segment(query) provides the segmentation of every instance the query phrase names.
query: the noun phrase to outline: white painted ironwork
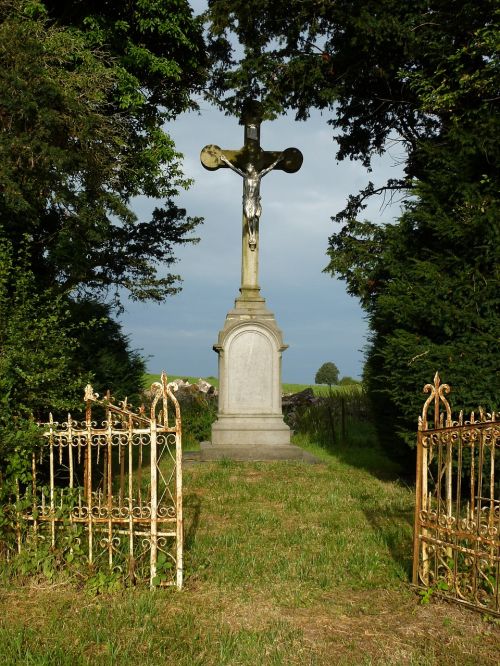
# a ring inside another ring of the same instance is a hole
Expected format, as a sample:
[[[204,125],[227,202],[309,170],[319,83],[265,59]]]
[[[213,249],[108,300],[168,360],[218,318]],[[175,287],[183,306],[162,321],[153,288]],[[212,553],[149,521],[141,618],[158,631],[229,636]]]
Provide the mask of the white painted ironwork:
[[[51,415],[48,423],[42,424],[45,443],[33,456],[31,484],[24,488],[18,485],[17,548],[19,552],[40,540],[48,541],[66,557],[76,548],[94,569],[106,566],[112,571],[121,571],[129,583],[145,581],[152,587],[174,585],[181,589],[183,580],[182,453],[180,407],[163,373],[160,381],[153,384],[150,391],[151,405],[148,414],[143,407],[134,412],[125,401],[115,405],[110,396],[100,399],[89,384],[85,391],[85,420],[77,421],[70,414],[64,423],[55,422]]]

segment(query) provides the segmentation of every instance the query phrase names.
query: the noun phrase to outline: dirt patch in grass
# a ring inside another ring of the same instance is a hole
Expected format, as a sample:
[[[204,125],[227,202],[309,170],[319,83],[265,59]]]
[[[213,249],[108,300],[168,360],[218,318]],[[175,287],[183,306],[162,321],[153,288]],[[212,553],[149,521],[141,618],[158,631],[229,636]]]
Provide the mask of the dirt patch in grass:
[[[212,612],[217,614],[219,622],[234,632],[247,631],[264,631],[279,622],[288,624],[296,636],[301,636],[314,664],[425,664],[433,665],[470,664],[493,666],[498,664],[500,644],[500,622],[484,619],[480,614],[454,604],[437,600],[422,606],[413,590],[404,587],[400,592],[383,590],[354,591],[346,590],[326,594],[322,600],[306,608],[287,607],[270,601],[267,597],[247,591],[248,599],[242,602],[241,593],[218,601]],[[203,605],[208,612],[213,603],[213,595],[211,603],[207,597]]]
[[[335,654],[335,663],[342,664],[362,663],[401,664],[466,664],[497,665],[499,660],[500,638],[500,628],[497,623],[486,621],[480,615],[462,607],[442,601],[435,601],[431,604],[421,605],[412,591],[395,592],[382,590],[372,590],[336,594],[334,599],[315,609],[294,609],[284,613],[285,617],[303,633],[304,637],[324,659],[325,665],[330,657]]]
[[[130,591],[109,597],[91,598],[87,594],[68,589],[39,590],[26,588],[0,594],[1,628],[28,627],[40,636],[60,625],[62,634],[54,639],[82,653],[89,662],[103,663],[116,648],[112,640],[128,646],[130,663],[153,663],[143,656],[147,651],[146,630],[150,641],[161,635],[173,636],[172,621],[180,634],[178,639],[189,644],[191,632],[193,641],[217,643],[220,638],[245,641],[247,636],[270,643],[264,651],[273,649],[283,656],[282,660],[263,659],[262,663],[328,665],[332,664],[449,665],[456,664],[497,665],[500,644],[500,628],[497,622],[487,621],[479,614],[456,605],[438,601],[422,606],[411,589],[403,588],[399,591],[377,590],[350,591],[346,589],[328,593],[306,608],[283,605],[259,591],[248,588],[223,593],[209,585],[195,584],[181,593],[141,593]],[[115,638],[103,640],[95,637],[89,618],[97,619],[108,615],[114,627]],[[216,655],[210,653],[207,646],[203,662],[193,656],[193,663],[217,664]],[[130,615],[119,611],[121,605],[136,604]],[[79,633],[75,635],[70,625],[65,629],[64,618],[71,618]],[[232,662],[222,659],[221,663],[251,663],[245,660]]]

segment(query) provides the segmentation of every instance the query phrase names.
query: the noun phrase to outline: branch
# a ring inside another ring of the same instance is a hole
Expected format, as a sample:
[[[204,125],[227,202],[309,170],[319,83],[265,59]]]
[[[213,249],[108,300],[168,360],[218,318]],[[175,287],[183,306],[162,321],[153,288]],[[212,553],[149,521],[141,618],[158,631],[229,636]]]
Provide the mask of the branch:
[[[415,356],[407,362],[409,367],[413,362],[422,357],[428,354],[430,350],[427,350]]]

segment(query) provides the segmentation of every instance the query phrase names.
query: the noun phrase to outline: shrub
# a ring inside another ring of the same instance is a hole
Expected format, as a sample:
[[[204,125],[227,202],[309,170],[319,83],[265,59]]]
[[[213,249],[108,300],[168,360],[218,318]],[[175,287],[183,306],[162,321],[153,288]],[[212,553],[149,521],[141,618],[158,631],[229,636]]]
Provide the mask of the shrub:
[[[217,416],[217,397],[212,395],[208,395],[196,390],[181,390],[177,392],[176,396],[180,403],[181,411],[183,434],[183,448],[187,450],[195,448],[203,441],[209,441],[211,437],[211,427]]]

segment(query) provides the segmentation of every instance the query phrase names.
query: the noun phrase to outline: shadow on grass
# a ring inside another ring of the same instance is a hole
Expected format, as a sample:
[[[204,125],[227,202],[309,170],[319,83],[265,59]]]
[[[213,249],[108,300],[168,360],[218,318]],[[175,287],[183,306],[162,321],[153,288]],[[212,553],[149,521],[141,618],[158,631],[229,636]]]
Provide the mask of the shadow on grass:
[[[190,550],[194,542],[199,525],[201,512],[201,500],[197,494],[193,493],[184,497],[183,503],[183,507],[185,511],[185,516],[189,519],[189,523],[184,532],[184,546],[186,550]]]
[[[409,496],[407,505],[397,507],[373,508],[363,507],[363,512],[373,531],[379,535],[385,544],[393,561],[402,572],[406,580],[411,580],[412,562],[413,502]],[[397,483],[407,486],[409,491],[414,494],[413,473],[409,473],[398,463],[388,458],[380,448],[376,447],[356,448],[343,447],[331,452],[340,460],[352,467],[362,469],[381,481]],[[370,502],[373,506],[373,497]]]
[[[319,449],[332,456],[331,463],[338,462],[352,468],[361,470],[384,483],[390,483],[405,487],[408,492],[401,495],[397,493],[388,501],[382,501],[383,492],[377,499],[377,490],[369,489],[355,494],[355,499],[374,533],[378,535],[387,548],[388,553],[400,572],[401,577],[407,581],[411,579],[412,561],[414,502],[414,468],[407,469],[397,462],[388,458],[380,447],[374,441],[365,446],[340,445],[318,446]],[[295,443],[309,449],[311,444],[309,436],[299,436],[294,438]]]
[[[392,481],[401,480],[408,485],[413,485],[415,477],[415,463],[414,459],[404,464],[388,458],[382,449],[377,445],[370,445],[365,447],[359,446],[354,447],[350,446],[337,446],[326,449],[326,450],[343,462],[353,467],[363,469],[380,480],[387,481]]]
[[[363,470],[382,481],[402,481],[407,485],[413,486],[415,471],[414,462],[404,465],[389,458],[375,441],[370,441],[365,445],[360,442],[344,444],[339,444],[328,441],[319,441],[312,435],[301,433],[296,433],[293,438],[293,443],[314,453],[319,450],[352,467]]]
[[[393,562],[399,567],[407,582],[411,582],[412,570],[412,543],[413,521],[413,511],[410,509],[398,509],[390,511],[365,510],[363,512],[375,533],[379,534],[386,546]]]

